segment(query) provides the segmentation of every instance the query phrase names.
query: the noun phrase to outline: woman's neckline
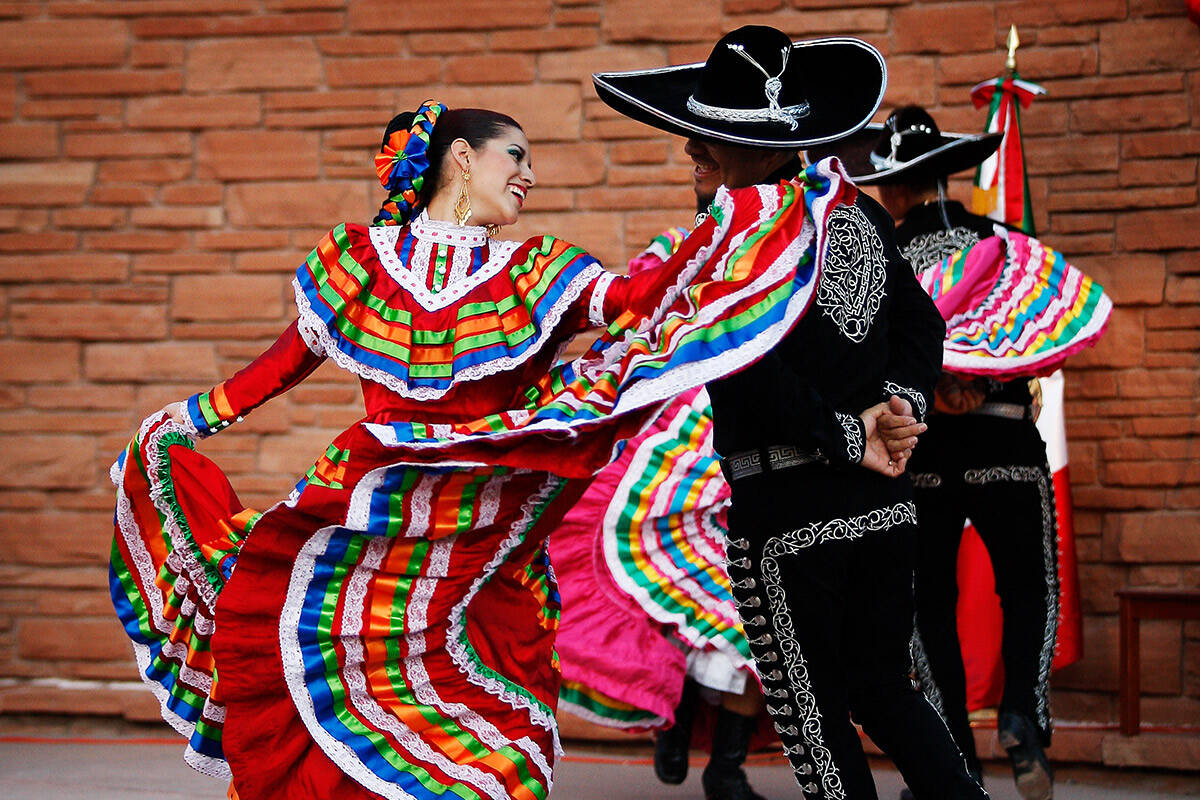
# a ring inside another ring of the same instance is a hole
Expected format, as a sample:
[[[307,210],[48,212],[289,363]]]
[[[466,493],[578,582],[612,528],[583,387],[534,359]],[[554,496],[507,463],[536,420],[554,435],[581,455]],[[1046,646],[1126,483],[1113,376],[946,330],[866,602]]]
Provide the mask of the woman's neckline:
[[[461,226],[451,222],[430,219],[426,210],[422,210],[410,223],[410,232],[418,239],[459,246],[481,247],[487,244],[488,240],[486,229],[482,226]]]

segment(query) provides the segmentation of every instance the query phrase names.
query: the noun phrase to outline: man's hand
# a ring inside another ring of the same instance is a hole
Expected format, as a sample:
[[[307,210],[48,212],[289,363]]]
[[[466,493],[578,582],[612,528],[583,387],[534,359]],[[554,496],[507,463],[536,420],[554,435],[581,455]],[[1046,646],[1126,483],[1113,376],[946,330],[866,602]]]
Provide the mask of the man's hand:
[[[888,450],[890,459],[907,461],[918,441],[918,436],[927,429],[927,425],[917,420],[913,414],[910,401],[893,394],[886,404],[880,404],[883,408],[876,421],[876,427]]]
[[[889,451],[888,446],[881,434],[878,423],[881,416],[889,410],[889,403],[880,403],[865,410],[859,417],[864,422],[865,436],[865,445],[861,466],[889,477],[896,477],[903,473],[907,462],[907,456],[896,457]]]
[[[937,411],[947,414],[965,414],[980,406],[986,398],[986,393],[977,381],[962,379],[949,373],[943,372],[936,387],[934,397],[934,406]]]

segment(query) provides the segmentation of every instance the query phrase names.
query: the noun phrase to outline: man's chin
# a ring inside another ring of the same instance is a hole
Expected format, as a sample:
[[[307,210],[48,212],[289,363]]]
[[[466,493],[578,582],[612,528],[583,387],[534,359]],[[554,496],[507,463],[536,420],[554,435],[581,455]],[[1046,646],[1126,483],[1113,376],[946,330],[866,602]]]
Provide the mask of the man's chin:
[[[710,179],[703,180],[695,179],[693,188],[698,201],[705,206],[709,205],[715,197],[716,192],[720,185],[717,181]]]

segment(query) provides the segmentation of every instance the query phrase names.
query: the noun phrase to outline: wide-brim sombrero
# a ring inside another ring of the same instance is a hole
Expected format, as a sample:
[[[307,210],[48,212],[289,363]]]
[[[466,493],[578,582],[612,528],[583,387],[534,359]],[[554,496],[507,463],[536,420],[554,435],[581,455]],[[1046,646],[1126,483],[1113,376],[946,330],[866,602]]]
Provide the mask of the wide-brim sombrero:
[[[937,139],[932,148],[908,159],[881,157],[876,151],[881,139],[889,133],[884,124],[872,123],[851,135],[835,142],[806,149],[806,158],[814,163],[828,156],[837,156],[854,182],[860,185],[872,185],[916,182],[943,177],[976,167],[997,150],[1003,137],[1002,133],[967,134],[959,133],[936,133]]]
[[[780,31],[760,26],[748,26],[723,36],[706,62],[642,70],[596,73],[592,80],[601,99],[620,113],[659,129],[685,137],[700,137],[746,146],[797,150],[842,138],[867,124],[881,103],[887,79],[885,61],[877,49],[859,39],[840,37],[794,42]],[[777,80],[777,95],[773,105],[767,89],[771,79]],[[781,64],[780,49],[789,51]]]

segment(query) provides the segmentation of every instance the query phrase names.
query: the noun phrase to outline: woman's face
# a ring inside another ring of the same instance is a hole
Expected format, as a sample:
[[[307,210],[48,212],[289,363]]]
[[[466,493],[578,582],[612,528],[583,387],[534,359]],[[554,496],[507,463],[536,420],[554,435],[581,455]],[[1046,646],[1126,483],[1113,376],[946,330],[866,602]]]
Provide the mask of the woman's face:
[[[531,165],[530,146],[524,133],[516,127],[506,127],[495,137],[485,142],[481,147],[471,149],[469,155],[470,180],[468,190],[472,214],[466,223],[470,225],[510,225],[516,222],[529,190],[535,185],[536,179]]]

